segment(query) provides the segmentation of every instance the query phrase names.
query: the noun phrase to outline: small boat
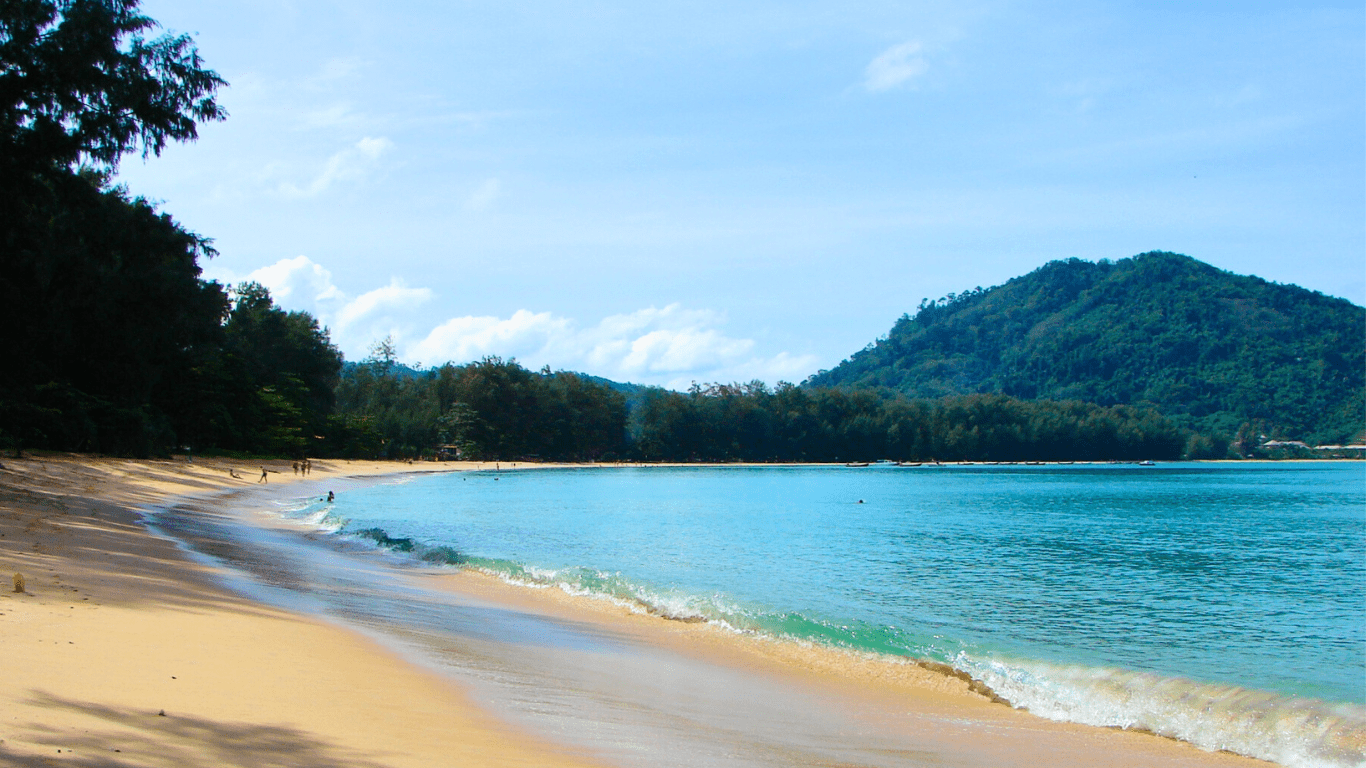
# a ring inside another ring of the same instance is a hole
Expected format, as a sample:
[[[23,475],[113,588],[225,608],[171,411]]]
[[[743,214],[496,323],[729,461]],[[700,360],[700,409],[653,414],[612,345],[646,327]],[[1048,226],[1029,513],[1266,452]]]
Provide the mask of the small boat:
[[[898,462],[897,466],[906,467],[918,467],[922,465],[922,462]]]
[[[1138,466],[1155,466],[1155,462],[1148,460],[1138,461]]]
[[[850,462],[845,464],[846,467],[857,468],[866,467],[870,466],[868,462]]]

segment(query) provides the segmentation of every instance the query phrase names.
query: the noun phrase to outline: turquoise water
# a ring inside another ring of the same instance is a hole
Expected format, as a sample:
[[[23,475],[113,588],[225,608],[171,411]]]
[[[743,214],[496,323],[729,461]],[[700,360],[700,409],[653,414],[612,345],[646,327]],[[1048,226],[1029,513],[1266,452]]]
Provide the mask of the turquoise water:
[[[382,528],[388,545],[432,561],[475,565],[508,578],[607,597],[668,618],[712,621],[747,630],[863,651],[946,661],[985,682],[1010,702],[1049,717],[1103,725],[1140,726],[1198,743],[1298,765],[1355,765],[1362,757],[1343,747],[1362,737],[1366,697],[1366,466],[1298,464],[904,467],[622,468],[506,471],[443,475],[346,492],[329,513],[342,534]]]

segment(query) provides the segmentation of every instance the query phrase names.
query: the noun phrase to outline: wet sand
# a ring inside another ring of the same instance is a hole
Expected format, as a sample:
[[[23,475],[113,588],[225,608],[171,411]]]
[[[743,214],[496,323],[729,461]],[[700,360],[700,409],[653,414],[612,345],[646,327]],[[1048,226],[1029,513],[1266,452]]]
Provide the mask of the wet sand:
[[[595,631],[631,644],[665,649],[670,655],[737,673],[711,677],[709,682],[747,687],[758,683],[809,706],[848,718],[842,728],[858,731],[850,742],[867,741],[862,760],[833,762],[829,765],[990,766],[1267,766],[1266,762],[1233,754],[1206,752],[1186,743],[1141,732],[1099,728],[1043,719],[993,700],[989,691],[935,664],[893,663],[881,658],[743,634],[711,625],[662,619],[601,599],[567,594],[557,588],[526,588],[474,570],[451,574],[422,575],[434,588],[471,596],[532,614],[592,625]],[[720,709],[727,700],[744,698],[741,690],[714,692]],[[825,764],[794,759],[792,764]]]
[[[227,477],[228,461],[148,462],[50,457],[0,462],[0,573],[24,572],[28,593],[0,596],[0,761],[20,765],[530,765],[649,764],[649,755],[594,748],[594,710],[581,708],[584,700],[616,697],[637,709],[658,709],[704,740],[735,738],[736,755],[762,741],[772,764],[955,766],[1251,766],[1263,763],[1144,734],[1050,722],[993,702],[958,678],[912,664],[897,664],[642,615],[604,601],[506,584],[479,572],[416,571],[400,574],[416,588],[451,596],[465,611],[484,610],[523,626],[539,622],[578,640],[512,645],[505,638],[415,639],[407,646],[241,597],[223,587],[210,568],[135,523],[132,510],[180,496],[254,487],[260,464],[232,463],[242,480]],[[549,693],[527,692],[531,704],[506,705],[486,678],[501,665],[518,674],[539,663],[577,686],[599,686],[564,705],[575,719],[528,716],[553,704]],[[476,466],[318,461],[311,480]],[[276,462],[271,484],[294,481],[288,463]],[[843,751],[817,749],[820,741],[852,745]],[[729,765],[723,745],[709,762]]]
[[[177,496],[254,483],[261,465],[211,460],[155,462],[40,457],[0,462],[0,575],[0,764],[23,766],[316,766],[590,766],[590,759],[492,718],[457,686],[410,663],[370,639],[311,618],[252,603],[218,586],[209,571],[136,523],[132,509]],[[407,464],[316,462],[312,479],[410,470]],[[288,463],[273,462],[272,486],[295,480]],[[10,592],[14,572],[24,574],[26,593]],[[230,463],[247,480],[233,481],[226,472]]]

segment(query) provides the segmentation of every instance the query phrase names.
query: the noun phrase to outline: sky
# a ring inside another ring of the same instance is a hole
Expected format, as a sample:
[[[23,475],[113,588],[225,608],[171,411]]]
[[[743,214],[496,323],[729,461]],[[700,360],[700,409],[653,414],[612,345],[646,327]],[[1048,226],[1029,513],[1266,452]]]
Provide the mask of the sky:
[[[229,120],[201,126],[199,141],[123,161],[119,180],[216,244],[219,255],[202,265],[208,279],[262,282],[282,307],[314,313],[349,360],[364,359],[376,340],[391,336],[404,362],[429,366],[496,356],[621,380],[685,389],[691,382],[799,381],[865,347],[926,298],[997,285],[1058,258],[1121,259],[1154,249],[1181,252],[1221,268],[1366,303],[1366,10],[1355,2],[819,2],[520,2],[298,0],[144,1],[143,10],[169,31],[193,34],[205,63],[231,84],[219,94]]]

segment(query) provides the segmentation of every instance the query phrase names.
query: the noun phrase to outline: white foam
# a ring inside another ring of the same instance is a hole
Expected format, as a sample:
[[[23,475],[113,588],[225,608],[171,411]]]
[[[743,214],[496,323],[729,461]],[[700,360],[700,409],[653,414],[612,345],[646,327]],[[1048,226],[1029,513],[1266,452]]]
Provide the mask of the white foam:
[[[1143,729],[1185,741],[1210,751],[1225,750],[1278,763],[1293,768],[1359,768],[1366,765],[1361,745],[1366,744],[1366,707],[1248,690],[1234,686],[1206,684],[1177,678],[1105,668],[1073,666],[1011,660],[979,659],[961,653],[953,665],[983,682],[1015,706],[1047,718],[1098,726]]]

